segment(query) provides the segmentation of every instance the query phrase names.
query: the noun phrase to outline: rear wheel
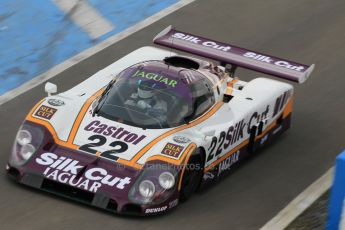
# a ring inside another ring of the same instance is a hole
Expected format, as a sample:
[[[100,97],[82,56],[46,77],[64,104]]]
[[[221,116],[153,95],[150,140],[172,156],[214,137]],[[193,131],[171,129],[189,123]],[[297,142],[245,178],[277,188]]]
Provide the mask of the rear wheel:
[[[203,167],[204,169],[202,150],[200,149],[196,149],[192,154],[189,159],[187,165],[185,166],[185,170],[182,179],[182,184],[180,192],[180,197],[181,201],[185,201],[189,199],[192,195],[194,193],[195,193],[199,186],[203,175]]]

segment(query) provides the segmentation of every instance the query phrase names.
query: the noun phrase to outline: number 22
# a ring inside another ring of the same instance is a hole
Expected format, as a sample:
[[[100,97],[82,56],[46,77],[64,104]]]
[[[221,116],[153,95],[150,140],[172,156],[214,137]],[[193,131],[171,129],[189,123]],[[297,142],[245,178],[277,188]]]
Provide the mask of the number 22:
[[[208,150],[209,152],[208,159],[207,157],[207,162],[211,161],[212,159],[222,153],[223,149],[223,144],[225,140],[226,134],[224,131],[220,133],[219,140],[218,138],[214,136],[212,139],[211,144]],[[217,150],[215,154],[213,153],[216,148],[216,147],[218,143],[218,147]]]
[[[118,158],[115,154],[121,153],[126,151],[128,149],[128,145],[125,143],[121,141],[114,141],[109,144],[109,146],[114,147],[114,149],[106,151],[101,153],[101,156],[116,161]],[[89,137],[88,140],[92,141],[96,141],[80,146],[80,150],[84,151],[94,154],[98,153],[96,152],[98,151],[92,148],[95,147],[103,146],[107,141],[106,137],[99,135],[93,135]]]

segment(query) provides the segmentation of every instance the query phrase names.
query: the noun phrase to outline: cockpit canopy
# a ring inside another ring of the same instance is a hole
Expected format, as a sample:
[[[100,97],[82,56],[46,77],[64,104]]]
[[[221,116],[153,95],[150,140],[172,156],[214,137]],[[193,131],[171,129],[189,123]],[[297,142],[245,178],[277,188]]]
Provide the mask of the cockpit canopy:
[[[111,120],[143,128],[149,128],[154,129],[175,127],[184,124],[188,123],[206,112],[215,102],[212,86],[211,82],[199,72],[189,69],[173,66],[160,61],[150,61],[137,64],[124,70],[109,84],[99,100],[97,107],[97,114]]]

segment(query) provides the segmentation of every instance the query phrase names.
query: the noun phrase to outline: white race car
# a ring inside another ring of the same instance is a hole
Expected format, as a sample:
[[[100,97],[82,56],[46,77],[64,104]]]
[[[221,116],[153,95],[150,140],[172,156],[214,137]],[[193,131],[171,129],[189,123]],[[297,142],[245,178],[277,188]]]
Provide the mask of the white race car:
[[[293,88],[290,84],[265,78],[257,78],[248,82],[241,81],[235,75],[236,67],[243,67],[301,83],[307,79],[315,66],[309,66],[252,51],[182,32],[169,27],[154,38],[154,43],[215,60],[219,64],[197,58],[182,56],[172,52],[154,47],[144,47],[132,52],[68,91],[56,94],[56,85],[47,82],[45,89],[49,96],[43,99],[30,111],[18,132],[7,168],[8,174],[23,184],[70,198],[117,213],[149,215],[165,212],[173,208],[181,201],[186,200],[197,190],[211,183],[232,170],[240,161],[271,141],[289,128],[292,108]]]

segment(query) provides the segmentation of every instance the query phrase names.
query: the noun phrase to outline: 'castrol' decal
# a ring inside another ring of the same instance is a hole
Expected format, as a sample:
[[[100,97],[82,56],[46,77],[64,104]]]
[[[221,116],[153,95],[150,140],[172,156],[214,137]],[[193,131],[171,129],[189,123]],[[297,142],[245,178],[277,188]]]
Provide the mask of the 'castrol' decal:
[[[84,165],[77,160],[57,155],[53,153],[44,153],[35,159],[35,162],[40,165],[47,166],[43,173],[45,178],[60,182],[71,186],[89,191],[94,193],[103,186],[109,186],[115,189],[124,190],[131,182],[131,177],[124,177],[124,178],[115,176],[110,173],[105,169],[98,167],[88,168],[82,173],[82,169],[88,165]]]
[[[131,143],[134,145],[136,145],[146,137],[145,135],[139,135],[135,133],[132,133],[128,131],[121,127],[115,127],[110,125],[104,124],[97,120],[93,120],[95,121],[91,121],[88,125],[84,127],[84,130],[90,132],[97,134],[101,134],[105,136],[119,140],[121,140],[127,143]]]

